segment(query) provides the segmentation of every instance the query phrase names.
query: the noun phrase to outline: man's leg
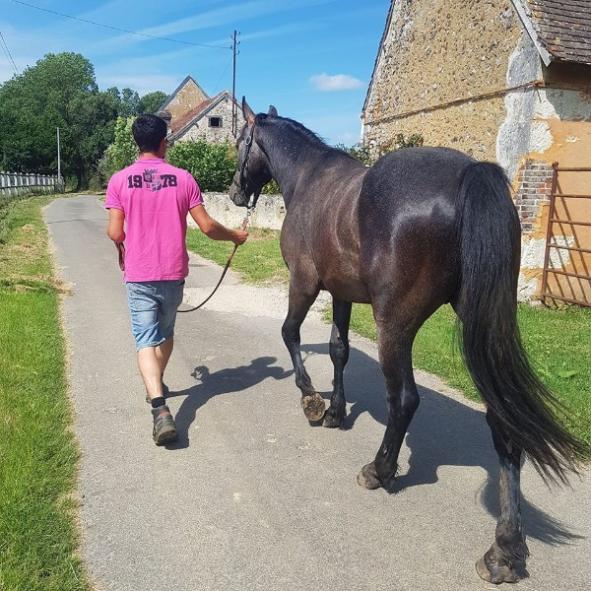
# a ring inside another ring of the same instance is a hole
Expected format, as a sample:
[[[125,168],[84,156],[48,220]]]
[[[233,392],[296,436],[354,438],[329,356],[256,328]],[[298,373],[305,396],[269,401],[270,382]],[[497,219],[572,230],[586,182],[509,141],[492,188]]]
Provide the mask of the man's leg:
[[[175,423],[169,408],[165,403],[162,379],[162,371],[163,367],[160,359],[157,350],[161,345],[154,347],[144,347],[138,351],[138,363],[141,375],[145,385],[148,397],[152,407],[152,413],[154,422],[153,433],[153,439],[157,445],[163,445],[175,441],[178,436]],[[170,347],[165,347],[165,349],[171,349]]]
[[[160,287],[161,291],[161,299],[159,309],[159,329],[161,337],[164,339],[155,349],[155,354],[159,364],[160,370],[161,382],[173,351],[174,343],[174,332],[177,310],[182,301],[183,296],[184,280],[179,281],[170,281],[162,282]],[[162,383],[164,396],[167,394],[167,389]]]
[[[138,364],[141,375],[145,385],[148,397],[150,400],[163,396],[163,389],[162,378],[163,372],[162,355],[158,350],[162,345],[155,347],[144,347],[138,351]]]
[[[158,361],[160,368],[160,372],[163,379],[165,371],[173,350],[174,342],[174,337],[172,336],[165,340],[165,341],[155,348],[155,354]]]
[[[163,351],[156,352],[172,334],[162,336],[160,324],[160,303],[162,299],[159,290],[160,286],[156,283],[128,283],[127,287],[132,323],[132,329],[138,350],[138,366],[147,391],[148,398],[151,404],[154,423],[153,432],[153,439],[158,446],[177,440],[177,432],[173,417],[165,402],[163,395],[162,372],[173,348],[166,345]]]

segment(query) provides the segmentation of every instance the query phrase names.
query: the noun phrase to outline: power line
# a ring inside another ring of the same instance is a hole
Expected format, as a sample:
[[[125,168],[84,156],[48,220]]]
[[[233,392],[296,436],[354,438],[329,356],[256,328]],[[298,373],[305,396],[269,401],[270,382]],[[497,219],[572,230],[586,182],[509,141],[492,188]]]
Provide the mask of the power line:
[[[18,76],[19,72],[18,69],[10,51],[5,39],[1,31],[0,32],[0,41],[1,39],[3,49],[14,69],[15,72]]]
[[[21,0],[12,0],[12,2],[21,5],[40,11],[65,18],[115,31],[134,35],[151,39],[159,40],[191,46],[204,47],[218,49],[233,49],[229,46],[199,43],[191,42],[168,37],[163,37],[135,31],[94,21],[56,11],[25,2]]]
[[[233,60],[233,56],[230,56],[230,57],[227,61],[216,82],[213,86],[214,90],[215,89],[219,88],[220,83],[227,73]]]

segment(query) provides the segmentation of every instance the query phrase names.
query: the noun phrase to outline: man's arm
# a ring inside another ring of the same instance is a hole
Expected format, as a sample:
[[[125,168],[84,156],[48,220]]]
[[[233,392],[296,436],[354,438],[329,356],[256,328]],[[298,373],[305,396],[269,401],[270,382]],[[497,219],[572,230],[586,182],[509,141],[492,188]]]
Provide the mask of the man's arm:
[[[107,234],[110,239],[116,243],[121,243],[125,240],[124,223],[125,216],[123,211],[112,207],[109,211],[109,219],[107,231]]]
[[[203,205],[199,205],[190,209],[190,214],[200,229],[205,235],[214,240],[222,240],[231,241],[238,245],[243,244],[246,240],[248,236],[248,232],[241,230],[232,230],[224,226],[209,216]]]

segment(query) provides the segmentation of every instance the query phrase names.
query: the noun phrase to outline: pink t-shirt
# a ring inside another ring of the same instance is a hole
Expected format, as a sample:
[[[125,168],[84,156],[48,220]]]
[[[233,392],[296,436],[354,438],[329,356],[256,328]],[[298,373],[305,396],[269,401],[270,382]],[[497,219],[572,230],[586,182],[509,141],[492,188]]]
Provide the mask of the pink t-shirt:
[[[140,282],[184,279],[188,274],[188,255],[185,242],[188,210],[203,204],[201,192],[194,178],[187,171],[172,166],[162,159],[138,159],[134,164],[114,174],[108,184],[105,207],[123,210],[125,217],[125,273],[124,278],[126,282]]]

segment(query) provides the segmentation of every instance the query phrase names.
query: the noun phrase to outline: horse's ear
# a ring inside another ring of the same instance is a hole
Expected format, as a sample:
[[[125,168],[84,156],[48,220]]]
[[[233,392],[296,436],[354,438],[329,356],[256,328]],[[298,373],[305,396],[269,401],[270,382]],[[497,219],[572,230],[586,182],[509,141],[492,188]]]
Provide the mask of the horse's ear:
[[[255,114],[246,101],[245,97],[243,95],[242,102],[242,111],[244,118],[248,124],[249,125],[253,125],[255,120]]]
[[[268,114],[266,114],[270,117],[276,117],[278,116],[278,112],[276,108],[272,105],[270,105],[269,107]]]

